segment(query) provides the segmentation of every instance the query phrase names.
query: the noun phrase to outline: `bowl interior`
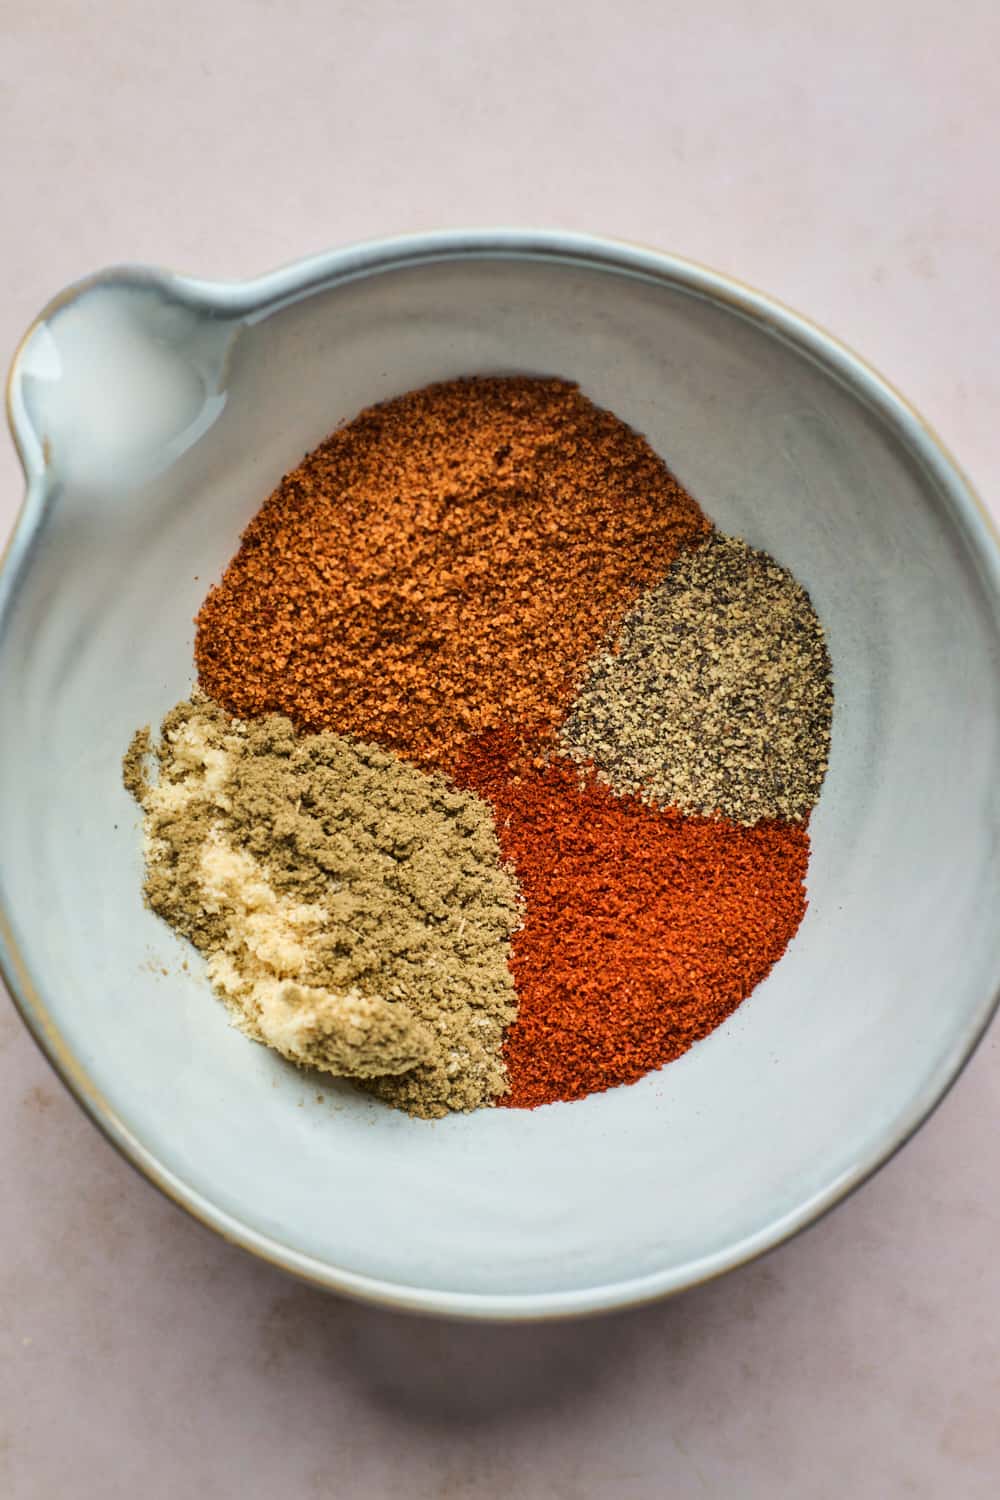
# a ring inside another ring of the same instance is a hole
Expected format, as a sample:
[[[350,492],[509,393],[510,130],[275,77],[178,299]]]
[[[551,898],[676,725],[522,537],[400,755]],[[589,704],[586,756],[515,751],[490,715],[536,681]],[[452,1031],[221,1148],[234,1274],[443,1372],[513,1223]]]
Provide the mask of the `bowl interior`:
[[[1000,688],[996,573],[989,546],[911,430],[785,331],[707,289],[572,258],[481,255],[406,263],[332,283],[243,317],[197,311],[157,282],[94,286],[36,330],[22,356],[17,399],[48,464],[48,497],[31,503],[16,547],[0,642],[0,890],[37,1023],[133,1152],[213,1221],[303,1271],[407,1304],[487,1312],[573,1310],[685,1285],[769,1245],[834,1199],[916,1124],[983,1025],[998,981]],[[517,372],[565,375],[646,435],[719,525],[770,551],[806,584],[827,630],[837,692],[831,770],[813,824],[808,915],[781,964],[731,1020],[679,1061],[630,1088],[531,1112],[495,1110],[429,1124],[401,1116],[336,1083],[302,1075],[229,1028],[194,955],[142,906],[137,811],[122,788],[118,763],[134,727],[157,718],[192,685],[192,615],[274,482],[335,425],[379,398],[459,373]]]

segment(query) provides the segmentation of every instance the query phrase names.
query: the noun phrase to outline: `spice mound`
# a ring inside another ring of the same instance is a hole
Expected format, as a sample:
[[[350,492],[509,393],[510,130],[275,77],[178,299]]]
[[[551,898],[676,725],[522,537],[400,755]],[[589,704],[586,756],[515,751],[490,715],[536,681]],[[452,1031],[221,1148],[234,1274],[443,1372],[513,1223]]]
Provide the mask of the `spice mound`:
[[[562,379],[466,378],[411,392],[360,413],[286,474],[244,531],[235,555],[197,614],[197,694],[165,715],[157,743],[141,730],[125,758],[124,780],[144,809],[146,902],[205,955],[209,979],[239,1027],[296,1064],[343,1076],[388,1103],[425,1118],[496,1103],[528,1109],[631,1084],[685,1052],[725,1021],[780,960],[805,913],[810,814],[821,792],[830,753],[834,687],[823,629],[806,589],[771,556],[717,530],[643,437]]]
[[[516,1013],[515,985],[507,964],[509,936],[522,918],[517,882],[498,849],[491,811],[479,798],[405,763],[388,750],[329,733],[296,735],[289,719],[270,714],[252,722],[238,722],[201,695],[167,713],[155,748],[147,730],[136,735],[124,762],[125,781],[144,809],[147,902],[207,957],[209,978],[239,1027],[296,1063],[359,1080],[368,1091],[425,1118],[490,1103],[509,1088],[501,1051],[504,1030]]]
[[[528,745],[550,738],[567,710],[583,665],[646,587],[660,580],[681,548],[708,533],[705,516],[644,439],[564,380],[466,379],[428,387],[361,413],[288,474],[247,528],[236,555],[198,613],[195,654],[201,688],[236,715],[285,712],[300,726],[354,734],[396,750],[424,766],[449,769],[471,738],[491,728],[512,727]]]
[[[616,792],[640,794],[647,801],[707,816],[717,814],[747,825],[769,818],[803,819],[818,798],[828,762],[833,698],[830,666],[823,630],[806,592],[785,568],[741,540],[716,532],[701,546],[683,554],[658,586],[646,592],[624,621],[612,644],[596,655],[560,733],[562,746],[576,758],[593,763]]]

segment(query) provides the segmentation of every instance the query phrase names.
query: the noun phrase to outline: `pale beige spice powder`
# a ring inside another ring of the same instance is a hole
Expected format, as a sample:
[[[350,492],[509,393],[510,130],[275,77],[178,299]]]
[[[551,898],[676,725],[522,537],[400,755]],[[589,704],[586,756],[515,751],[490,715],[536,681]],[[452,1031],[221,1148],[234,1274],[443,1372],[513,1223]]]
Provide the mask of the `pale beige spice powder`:
[[[430,1117],[491,1102],[508,1087],[501,1051],[504,1029],[516,1015],[516,999],[507,963],[508,937],[521,920],[514,874],[502,862],[490,809],[478,798],[408,764],[389,751],[330,733],[297,735],[288,719],[275,715],[241,723],[201,695],[170,710],[155,748],[147,729],[137,733],[123,763],[124,781],[145,809],[146,898],[150,906],[206,955],[210,980],[240,1027],[298,1064],[357,1079],[370,1091],[416,1115]],[[155,756],[156,776],[146,773]]]

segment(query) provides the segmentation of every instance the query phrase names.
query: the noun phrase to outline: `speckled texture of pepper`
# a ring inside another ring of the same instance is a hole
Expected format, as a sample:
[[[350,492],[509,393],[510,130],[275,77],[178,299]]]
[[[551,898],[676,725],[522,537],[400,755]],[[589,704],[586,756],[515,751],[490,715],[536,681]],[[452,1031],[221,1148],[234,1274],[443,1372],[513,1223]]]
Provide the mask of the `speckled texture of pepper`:
[[[831,669],[822,627],[804,587],[771,557],[739,539],[714,532],[701,546],[683,552],[661,584],[646,592],[627,616],[613,643],[595,656],[559,735],[565,751],[593,763],[615,791],[704,816],[717,814],[748,825],[767,818],[803,819],[817,801],[827,768],[833,704]]]

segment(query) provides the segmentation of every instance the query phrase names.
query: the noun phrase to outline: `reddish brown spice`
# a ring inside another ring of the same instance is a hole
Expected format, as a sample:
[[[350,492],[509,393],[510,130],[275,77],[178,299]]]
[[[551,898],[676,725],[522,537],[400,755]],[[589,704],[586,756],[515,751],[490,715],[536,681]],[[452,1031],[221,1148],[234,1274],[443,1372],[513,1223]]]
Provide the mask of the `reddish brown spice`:
[[[512,1091],[499,1103],[528,1108],[630,1083],[680,1055],[724,1020],[770,971],[796,931],[804,912],[809,842],[806,826],[767,822],[750,827],[653,808],[632,797],[620,797],[563,759],[541,770],[513,770],[514,741],[503,734],[483,737],[467,751],[456,778],[493,803],[502,850],[515,864],[526,906],[524,928],[514,935],[511,965],[519,997],[519,1014],[504,1043]]]
[[[351,733],[391,748],[424,765],[448,768],[471,737],[504,724],[520,725],[528,740],[552,734],[570,703],[579,673],[596,647],[646,587],[662,578],[681,547],[708,534],[708,521],[645,440],[612,414],[598,409],[567,381],[496,377],[456,381],[416,391],[361,413],[288,474],[247,528],[235,557],[199,612],[195,654],[201,688],[231,712],[249,718],[271,710],[288,714],[299,727]]]

